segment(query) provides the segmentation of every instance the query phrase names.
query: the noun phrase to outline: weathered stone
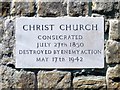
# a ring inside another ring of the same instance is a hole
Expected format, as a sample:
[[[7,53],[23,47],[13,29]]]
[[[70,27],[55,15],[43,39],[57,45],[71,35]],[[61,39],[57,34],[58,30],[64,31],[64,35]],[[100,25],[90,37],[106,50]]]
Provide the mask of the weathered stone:
[[[67,5],[66,0],[59,0],[55,2],[44,2],[44,0],[38,0],[37,5],[37,12],[38,16],[49,17],[63,16],[67,15]]]
[[[4,29],[2,28],[4,28],[3,24],[4,26],[4,19],[2,18],[0,18],[0,43],[1,43],[4,31]]]
[[[16,19],[12,18],[14,19],[9,19],[9,17],[5,20],[4,27],[4,31],[2,43],[2,55],[3,53],[1,63],[5,63],[4,64],[7,63],[5,64],[9,63],[13,64],[11,63],[15,62],[14,58],[14,56],[13,52],[14,54],[15,42],[15,25],[14,20]],[[4,61],[5,59],[5,62]],[[8,62],[9,61],[11,62]]]
[[[12,15],[26,16],[33,16],[35,12],[35,4],[34,0],[27,0],[29,1],[23,0],[13,0],[12,3],[10,13]]]
[[[0,42],[0,62],[2,58],[2,44]]]
[[[4,19],[0,18],[0,60],[2,57],[2,43],[1,43],[3,39],[3,35],[4,31],[3,27]]]
[[[100,12],[102,11],[103,13],[112,11],[114,6],[114,3],[112,2],[93,2],[92,9],[92,10]]]
[[[69,15],[72,16],[84,16],[88,15],[88,3],[84,2],[79,1],[81,0],[73,0],[75,1],[70,1],[69,4]]]
[[[71,86],[71,73],[70,72],[66,72],[54,71],[47,71],[49,72],[45,71],[47,72],[43,71],[39,71],[38,74],[37,78],[38,80],[38,88],[40,88],[45,89],[43,88],[55,89],[70,88]]]
[[[119,64],[114,67],[109,67],[106,74],[106,78],[107,88],[109,90],[120,90],[120,64]]]
[[[109,37],[109,39],[116,40],[120,39],[120,21],[116,19],[114,20],[109,20],[110,24]]]
[[[118,0],[118,2],[114,2],[114,8],[115,10],[119,10],[120,8],[120,1]]]
[[[2,3],[0,0],[0,16],[3,16],[4,17],[10,14],[10,6],[11,2],[9,1],[10,2],[6,2],[2,1]]]
[[[13,64],[11,65],[15,66],[15,60],[11,57],[6,57],[4,56],[0,61],[0,62],[2,65],[6,65]]]
[[[104,17],[111,18],[118,18],[119,16],[119,6],[118,2],[93,2],[92,9],[94,13],[98,13],[104,15],[106,16]]]
[[[34,88],[35,84],[34,86],[35,82],[35,76],[33,72],[27,72],[22,70],[18,71],[9,67],[8,67],[1,65],[0,68],[0,74],[1,78],[0,82],[2,86],[2,88],[6,88],[6,90],[9,90],[9,88],[23,88],[20,90],[24,90],[22,89],[27,90],[28,90],[28,88]],[[31,89],[33,90],[35,89]]]
[[[76,90],[76,89],[85,90],[105,90],[106,89],[105,78],[106,77],[100,76],[81,76],[77,77],[74,77],[73,82],[73,88]]]
[[[114,17],[119,19],[120,17],[120,1],[116,2],[114,4],[114,10],[113,10],[115,14],[115,16]]]
[[[106,50],[106,62],[109,64],[120,63],[120,42],[115,41],[111,40],[109,40],[107,41]]]

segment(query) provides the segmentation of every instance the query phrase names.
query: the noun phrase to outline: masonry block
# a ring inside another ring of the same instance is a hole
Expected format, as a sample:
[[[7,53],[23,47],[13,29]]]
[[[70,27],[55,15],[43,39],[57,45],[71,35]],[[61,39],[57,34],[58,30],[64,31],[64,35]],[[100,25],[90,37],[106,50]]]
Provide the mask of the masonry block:
[[[38,88],[43,89],[47,88],[46,89],[48,88],[51,89],[67,89],[71,87],[71,73],[69,72],[53,71],[39,71],[38,74],[37,78],[38,80]]]
[[[2,0],[4,1],[0,1],[0,17],[7,17],[5,16],[10,15],[10,8],[11,2],[10,1],[6,1]]]
[[[6,20],[4,22],[4,32],[2,36],[2,43],[1,41],[2,45],[2,60],[1,58],[0,63],[5,65],[6,64],[15,64],[14,54],[16,53],[14,53],[15,49],[14,51],[15,47],[15,25],[14,21],[15,23],[15,18],[12,18],[6,17]]]
[[[116,19],[112,20],[109,20],[110,24],[109,35],[109,39],[114,40],[120,40],[120,20]]]
[[[71,0],[70,0],[69,5],[69,15],[72,16],[84,16],[88,15],[88,3],[86,2],[82,2],[79,0],[73,0],[75,1]]]
[[[37,12],[38,16],[47,17],[52,17],[63,16],[67,15],[67,5],[66,0],[60,0],[53,2],[55,1],[51,2],[53,1],[48,2],[50,1],[46,2],[43,1],[45,0],[38,0],[37,5]]]
[[[79,89],[82,90],[106,90],[106,88],[105,77],[101,76],[80,76],[78,77],[74,77],[73,82],[73,86],[74,90],[78,89],[79,90]]]
[[[34,16],[35,12],[35,1],[33,0],[27,0],[29,1],[23,0],[12,0],[11,8],[10,13],[11,15],[16,16],[14,15],[23,16]]]
[[[117,63],[115,64],[120,63],[120,42],[115,41],[111,40],[109,40],[107,41],[106,50],[106,62],[109,64],[114,64]]]
[[[106,74],[106,80],[107,86],[107,90],[120,90],[120,64],[118,64],[114,67],[109,67]]]
[[[18,71],[14,69],[10,68],[12,67],[6,67],[8,66],[1,65],[0,68],[0,77],[1,75],[0,85],[2,85],[2,90],[12,90],[12,88],[15,88],[16,90],[20,89],[21,90],[34,90],[35,86],[34,88],[35,84],[35,76],[33,72],[27,72],[23,70]]]

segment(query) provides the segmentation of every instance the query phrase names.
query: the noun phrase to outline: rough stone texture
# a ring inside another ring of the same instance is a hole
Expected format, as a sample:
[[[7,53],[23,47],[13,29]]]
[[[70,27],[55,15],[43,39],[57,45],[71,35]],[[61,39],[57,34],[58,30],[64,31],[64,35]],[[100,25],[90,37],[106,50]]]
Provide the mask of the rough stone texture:
[[[2,58],[2,43],[4,31],[4,19],[2,18],[0,18],[0,62]]]
[[[60,0],[57,2],[46,2],[39,0],[38,0],[37,5],[37,12],[38,16],[46,17],[50,17],[63,16],[67,15],[67,5],[66,0]]]
[[[119,19],[120,17],[120,0],[119,2],[115,2],[114,5],[115,16],[114,17]]]
[[[106,74],[106,78],[107,86],[108,90],[120,90],[120,64],[119,64],[114,67],[109,67]]]
[[[63,88],[75,88],[79,88],[79,90],[103,90],[104,87],[106,89],[106,84],[105,80],[106,70],[107,65],[105,65],[105,68],[101,69],[77,69],[71,70],[72,74],[72,76],[70,72],[52,71],[40,71],[36,74],[37,78],[35,78],[35,76],[33,72],[26,71],[18,69],[16,69],[14,65],[15,63],[15,29],[14,21],[16,16],[36,16],[36,15],[44,17],[50,17],[65,16],[68,14],[71,16],[84,16],[88,15],[88,3],[80,2],[80,0],[72,0],[73,2],[68,2],[70,3],[66,2],[71,0],[58,0],[54,2],[52,2],[49,0],[50,2],[42,2],[45,0],[6,0],[2,0],[3,2],[0,1],[0,88],[7,88],[9,90],[13,90],[8,88],[17,88],[21,88],[21,90],[31,90],[27,88],[37,88],[37,84],[38,84],[38,88],[46,88],[57,89],[61,90]],[[92,16],[97,17],[103,16],[106,18],[105,21],[105,44],[107,40],[106,50],[106,62],[111,66],[115,65],[119,63],[120,63],[120,21],[116,20],[119,18],[120,14],[120,1],[118,6],[118,2],[111,2],[107,3],[101,2],[100,3],[96,2],[93,5]],[[117,67],[109,67],[107,71],[107,75],[106,78],[108,90],[112,89],[113,90],[119,90],[120,88],[120,65],[115,66]],[[32,71],[32,68],[28,70]],[[109,37],[108,39],[108,35],[109,33]],[[115,40],[117,41],[112,41]],[[32,89],[35,90],[37,89]]]
[[[15,63],[14,56],[16,54],[12,54],[14,53],[15,43],[15,29],[14,25],[15,27],[14,22],[15,19],[13,18],[9,19],[11,18],[7,17],[4,24],[4,31],[2,43],[2,61],[1,59],[0,63],[5,64],[10,64],[8,63],[13,64]]]
[[[0,43],[1,43],[4,31],[4,29],[2,28],[4,28],[3,24],[4,26],[4,19],[2,18],[0,18]]]
[[[13,15],[26,16],[33,16],[35,12],[35,4],[34,0],[28,0],[30,1],[22,0],[13,0],[11,6],[10,14]]]
[[[110,24],[109,39],[116,40],[120,39],[120,28],[119,30],[120,26],[120,21],[116,19],[114,20],[109,20]]]
[[[106,61],[109,65],[110,64],[120,63],[120,42],[115,41],[111,40],[109,40],[107,41],[106,50]]]
[[[4,16],[10,15],[10,6],[11,2],[10,1],[8,2],[3,2],[5,1],[1,2],[0,0],[0,16],[6,17]]]
[[[34,88],[35,80],[34,82],[35,78],[35,77],[34,73],[30,72],[27,72],[22,70],[18,71],[9,67],[1,65],[0,68],[0,74],[1,78],[0,82],[2,86],[2,88],[6,88],[6,90],[10,90],[8,89],[13,90],[9,88],[21,88],[21,90],[28,90],[28,88],[33,88]],[[31,89],[33,90],[35,89]]]
[[[41,88],[45,89],[43,88],[55,89],[70,88],[71,86],[71,73],[69,72],[53,71],[47,71],[49,72],[45,71],[47,72],[43,71],[39,71],[38,74],[37,79],[38,77],[38,88]]]
[[[119,7],[118,2],[93,2],[93,6],[92,7],[93,13],[98,13],[104,15],[106,16],[104,17],[111,18],[119,18]]]
[[[93,10],[101,12],[99,11],[103,11],[103,13],[112,11],[114,6],[114,3],[112,2],[93,2],[93,7],[92,5]]]
[[[72,16],[84,16],[88,15],[88,3],[82,2],[79,1],[81,0],[76,0],[73,2],[74,1],[69,2],[69,15]]]
[[[73,88],[75,88],[75,90],[79,88],[81,90],[105,90],[106,88],[105,77],[101,76],[81,76],[77,77],[74,77],[73,82]]]

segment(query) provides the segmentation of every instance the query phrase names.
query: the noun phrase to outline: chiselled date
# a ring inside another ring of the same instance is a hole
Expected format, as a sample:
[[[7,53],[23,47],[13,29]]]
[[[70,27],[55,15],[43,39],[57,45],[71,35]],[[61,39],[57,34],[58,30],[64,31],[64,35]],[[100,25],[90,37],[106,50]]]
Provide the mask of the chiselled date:
[[[69,62],[73,62],[71,63],[76,62],[82,62],[83,61],[83,57],[69,57]]]

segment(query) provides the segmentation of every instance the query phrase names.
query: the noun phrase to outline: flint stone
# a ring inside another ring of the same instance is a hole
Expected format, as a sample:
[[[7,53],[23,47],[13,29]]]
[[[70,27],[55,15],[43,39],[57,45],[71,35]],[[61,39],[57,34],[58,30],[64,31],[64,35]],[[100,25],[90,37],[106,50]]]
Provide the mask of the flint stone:
[[[21,88],[25,90],[29,90],[27,89],[29,88],[33,90],[35,89],[33,89],[31,88],[34,88],[35,84],[34,86],[35,82],[35,76],[33,72],[27,72],[23,70],[18,71],[14,69],[10,68],[12,67],[6,67],[8,66],[1,65],[0,67],[0,71],[1,81],[0,82],[2,86],[2,89],[5,90],[3,89],[9,90],[11,88]]]
[[[109,64],[115,64],[120,63],[120,42],[115,41],[111,40],[109,40],[107,41],[106,50],[106,62]]]
[[[106,77],[100,76],[81,76],[77,77],[74,77],[73,82],[73,88],[76,90],[76,89],[85,90],[105,90],[106,89],[105,78]]]
[[[53,89],[57,89],[70,88],[71,86],[71,73],[69,72],[53,71],[39,71],[38,74],[37,78],[38,80],[38,88],[45,89],[46,88]]]

